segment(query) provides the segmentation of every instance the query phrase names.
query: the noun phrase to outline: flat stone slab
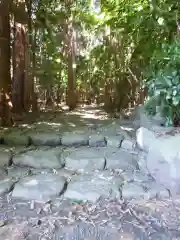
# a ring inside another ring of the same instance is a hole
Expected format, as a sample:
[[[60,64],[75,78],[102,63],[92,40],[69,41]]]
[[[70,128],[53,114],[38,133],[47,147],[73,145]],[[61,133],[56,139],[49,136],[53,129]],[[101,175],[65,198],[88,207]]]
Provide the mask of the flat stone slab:
[[[69,199],[81,201],[86,201],[95,202],[101,197],[120,197],[120,192],[119,190],[123,180],[122,179],[121,177],[117,177],[117,178],[113,176],[108,173],[104,172],[99,173],[97,172],[98,173],[81,175],[73,177],[70,182],[64,195],[64,197]]]
[[[39,168],[44,169],[42,168],[47,168],[54,169],[52,168],[58,169],[63,167],[64,165],[64,160],[63,153],[56,150],[51,149],[49,150],[35,150],[20,154],[18,154],[13,157],[13,161],[14,165],[23,166],[27,166],[35,168]]]
[[[119,148],[121,145],[122,140],[123,142],[124,136],[122,135],[118,135],[120,136],[106,136],[105,138],[107,143],[107,147],[115,147]]]
[[[57,169],[58,170],[52,169],[51,169],[47,168],[49,169],[45,168],[42,169],[38,168],[40,169],[34,168],[28,168],[30,169],[30,173],[29,176],[41,174],[43,174],[53,173],[59,170]]]
[[[127,183],[135,181],[134,180],[133,173],[134,175],[134,170],[132,169],[124,171],[123,170],[120,174],[120,175],[123,179],[124,183]]]
[[[37,133],[35,134],[34,134],[30,136],[31,142],[33,145],[38,146],[57,146],[61,144],[61,139],[59,135],[47,133]]]
[[[122,190],[122,197],[127,200],[138,199],[143,199],[147,200],[152,199],[162,199],[166,198],[166,199],[170,197],[168,190],[166,189],[161,185],[157,185],[155,181],[147,182],[137,182],[133,181],[135,182],[126,183],[123,185]]]
[[[65,167],[70,170],[73,171],[79,171],[90,172],[96,170],[103,170],[105,166],[105,159],[103,153],[93,148],[82,148],[74,151],[66,157],[65,162]]]
[[[12,166],[7,168],[8,173],[8,177],[9,177],[15,180],[16,181],[27,176],[31,174],[31,169],[27,167],[22,167]]]
[[[0,168],[0,177],[5,176],[7,176],[7,172],[5,168]]]
[[[150,175],[137,170],[135,172],[134,170],[133,177],[133,181],[141,183],[148,183],[152,181],[153,181],[153,179]]]
[[[99,132],[102,132],[100,133],[106,136],[124,136],[124,138],[128,138],[128,134],[127,133],[121,125],[120,120],[118,124],[116,123],[111,123],[110,125],[102,127],[101,128]]]
[[[149,199],[157,198],[155,199],[166,199],[170,197],[170,195],[169,191],[162,186],[158,185],[155,182],[150,188],[150,185],[148,191]]]
[[[62,136],[61,140],[61,144],[65,146],[87,146],[89,141],[88,135],[86,134],[80,134],[66,133],[66,134]]]
[[[71,179],[72,175],[76,174],[75,173],[71,171],[69,171],[63,168],[61,169],[38,169],[30,168],[30,175],[46,174],[51,173],[55,174],[56,175],[65,177],[67,181],[70,179]]]
[[[22,179],[18,182],[16,183],[12,193],[12,197],[15,198],[27,200],[48,201],[53,197],[58,196],[61,194],[64,188],[66,183],[66,179],[64,177],[49,173],[47,174],[41,174],[30,176],[27,177]]]
[[[122,197],[127,200],[138,199],[146,199],[148,198],[147,191],[146,193],[144,186],[139,183],[134,182],[130,183],[125,183],[122,188]]]
[[[135,144],[135,140],[130,139],[132,140],[128,139],[124,139],[121,144],[121,148],[123,149],[132,151],[134,148]]]
[[[142,151],[141,150],[137,156],[138,162],[138,166],[141,172],[148,174],[149,174],[149,172],[147,166],[147,153]]]
[[[123,172],[122,171],[121,175],[124,179],[124,182],[128,183],[131,182],[145,183],[149,183],[149,182],[153,181],[152,177],[147,174],[144,173],[138,170],[128,170]]]
[[[23,153],[34,149],[32,148],[34,147],[30,146],[28,147],[24,146],[15,146],[11,148],[12,153],[13,155]],[[35,147],[34,148],[35,150]]]
[[[89,137],[89,146],[92,147],[104,147],[106,146],[105,137],[103,135],[95,134],[91,134]]]
[[[6,176],[1,176],[0,179],[0,196],[4,196],[3,195],[10,192],[14,184],[14,181],[10,178]]]
[[[58,170],[54,172],[54,174],[58,174],[57,175],[65,177],[68,182],[75,174],[73,171],[69,171],[63,168],[64,169],[58,169]]]
[[[1,168],[9,166],[12,159],[12,152],[10,150],[0,149],[0,168]]]
[[[4,143],[11,146],[28,146],[30,142],[30,140],[29,136],[24,133],[20,132],[13,132],[9,133],[5,133],[3,139],[4,139]]]
[[[134,155],[126,151],[120,149],[118,150],[117,150],[112,153],[106,153],[105,157],[106,159],[106,168],[109,169],[121,169],[123,171],[133,169],[133,170],[137,168],[138,166],[136,159],[135,160]]]

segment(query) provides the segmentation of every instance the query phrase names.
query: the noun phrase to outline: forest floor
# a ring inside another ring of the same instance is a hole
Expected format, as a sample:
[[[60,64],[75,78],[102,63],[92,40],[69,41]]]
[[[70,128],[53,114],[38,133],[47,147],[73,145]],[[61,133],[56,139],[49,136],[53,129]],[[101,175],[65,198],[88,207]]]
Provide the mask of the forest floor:
[[[8,129],[1,129],[2,144],[0,148],[0,192],[1,196],[0,203],[0,240],[16,240],[26,239],[31,240],[42,239],[65,240],[76,239],[80,240],[117,239],[136,240],[161,239],[165,240],[180,239],[180,199],[171,199],[171,193],[162,186],[158,185],[148,173],[145,167],[145,154],[135,147],[135,131],[132,120],[110,119],[103,111],[93,106],[85,106],[71,112],[66,111],[58,112],[46,112],[39,114],[33,123],[31,115],[25,121],[18,126]]]

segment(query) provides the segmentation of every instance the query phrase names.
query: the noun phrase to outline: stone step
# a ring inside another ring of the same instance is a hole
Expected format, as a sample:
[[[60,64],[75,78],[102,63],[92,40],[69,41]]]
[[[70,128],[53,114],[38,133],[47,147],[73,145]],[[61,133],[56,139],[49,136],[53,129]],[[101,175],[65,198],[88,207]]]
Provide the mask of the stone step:
[[[0,152],[4,158],[1,167],[7,169],[7,176],[4,170],[1,172],[2,180],[0,180],[0,185],[2,189],[0,193],[4,194],[11,190],[14,186],[13,195],[12,193],[13,198],[42,200],[46,201],[49,197],[50,199],[64,192],[64,198],[69,199],[75,199],[79,201],[96,201],[101,197],[122,197],[127,199],[141,197],[143,198],[153,194],[146,190],[152,181],[147,172],[139,171],[138,152],[131,152],[121,148],[111,147],[102,147],[98,148],[85,146],[77,148],[73,147],[62,147],[60,146],[55,148],[49,147],[41,147],[25,148],[21,147],[12,149],[13,148],[2,148]],[[153,196],[155,197],[157,192],[154,189]],[[59,181],[59,188],[57,187]]]
[[[59,147],[53,148],[39,148],[33,148],[24,150],[20,150],[16,152],[12,153],[11,150],[2,152],[4,159],[2,166],[7,166],[13,164],[17,166],[24,167],[29,167],[39,169],[60,169],[64,167],[69,170],[75,171],[86,172],[93,172],[94,170],[115,169],[121,169],[122,171],[130,169],[138,169],[137,158],[138,151],[130,152],[120,148],[111,148],[107,147],[101,148],[83,147],[75,148],[71,147],[71,148],[66,147],[66,148]],[[0,156],[1,157],[1,151]]]
[[[98,147],[106,147],[104,146],[113,147],[121,147],[121,146],[126,149],[132,149],[135,142],[129,138],[125,131],[122,131],[116,135],[109,135],[105,133],[104,134],[92,133],[83,133],[79,134],[75,133],[66,133],[62,135],[61,134],[47,133],[30,133],[14,132],[4,133],[0,138],[0,143],[5,145],[14,146],[26,146],[26,147],[31,145],[38,146],[47,146],[54,147],[62,145],[62,146],[75,147],[83,146]]]
[[[50,168],[41,168],[37,165],[33,165],[38,168],[32,167],[32,164],[20,165],[13,165],[7,168],[7,173],[2,170],[0,180],[0,194],[1,196],[7,193],[13,189],[12,193],[12,197],[15,198],[27,200],[46,201],[50,200],[55,197],[63,194],[63,198],[68,200],[96,202],[101,197],[110,198],[122,198],[126,200],[138,199],[161,198],[169,198],[169,192],[162,186],[158,186],[152,178],[146,173],[144,173],[137,168],[132,159],[120,158],[120,152],[117,154],[112,151],[108,156],[112,157],[112,161],[116,160],[116,157],[119,156],[119,167],[115,164],[116,167],[112,168],[101,169],[101,162],[99,163],[89,164],[88,161],[98,160],[95,152],[91,152],[91,158],[89,160],[85,159],[85,165],[81,158],[79,160],[83,165],[84,169],[78,169],[77,161],[74,166],[74,164],[71,158],[72,163],[68,163],[67,168],[54,169]],[[83,153],[79,153],[79,149],[75,149],[73,154],[75,162],[80,157],[84,157]],[[101,159],[104,153],[99,152]],[[94,167],[99,165],[99,171]],[[85,148],[82,152],[85,153]],[[54,158],[56,163],[56,158]]]
[[[121,174],[114,174],[114,172],[108,170],[104,171],[97,171],[89,173],[77,173],[70,171],[62,171],[60,170],[54,173],[52,172],[43,170],[38,172],[28,172],[24,170],[25,176],[19,176],[19,179],[12,178],[13,173],[20,171],[22,170],[16,168],[14,171],[10,170],[7,177],[0,180],[0,192],[1,196],[10,191],[14,187],[12,193],[12,197],[16,199],[41,201],[46,202],[58,196],[62,196],[62,199],[66,199],[71,201],[84,202],[88,201],[91,202],[97,202],[101,197],[106,198],[122,198],[126,200],[139,199],[156,199],[169,198],[169,192],[162,186],[158,185],[148,176],[144,175],[139,171],[133,171],[129,178],[127,177],[127,173],[125,172]]]

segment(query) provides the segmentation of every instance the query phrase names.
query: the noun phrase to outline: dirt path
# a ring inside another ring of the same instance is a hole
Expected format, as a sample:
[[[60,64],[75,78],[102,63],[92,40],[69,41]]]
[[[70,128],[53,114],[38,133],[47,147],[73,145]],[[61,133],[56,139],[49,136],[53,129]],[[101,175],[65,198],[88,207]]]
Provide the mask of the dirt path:
[[[27,239],[31,240],[38,239],[90,239],[145,239],[180,239],[179,225],[180,203],[177,199],[174,203],[170,200],[156,201],[158,200],[144,201],[139,201],[127,203],[124,203],[119,200],[105,199],[99,201],[95,204],[88,203],[84,204],[70,203],[66,201],[64,202],[56,198],[51,204],[36,204],[32,210],[32,203],[22,202],[14,202],[8,203],[2,200],[3,206],[3,211],[0,212],[1,216],[6,216],[8,222],[6,226],[0,228],[0,235],[4,239]],[[5,235],[1,235],[3,231]]]

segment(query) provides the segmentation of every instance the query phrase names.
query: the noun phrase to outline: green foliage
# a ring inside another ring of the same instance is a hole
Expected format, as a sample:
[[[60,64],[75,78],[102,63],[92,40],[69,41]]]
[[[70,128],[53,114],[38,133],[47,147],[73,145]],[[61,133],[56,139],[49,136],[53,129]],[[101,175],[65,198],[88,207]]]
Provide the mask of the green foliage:
[[[152,58],[150,65],[149,71],[149,75],[146,81],[146,85],[148,86],[149,91],[149,95],[151,98],[158,97],[160,103],[156,102],[156,105],[162,105],[164,110],[163,114],[164,113],[167,119],[167,125],[173,124],[174,120],[180,119],[180,41],[177,37],[172,44],[163,44],[161,50],[155,52]]]
[[[164,108],[168,119],[170,112],[174,116],[179,103],[178,86],[179,82],[178,62],[179,48],[178,43],[170,44],[176,31],[176,22],[179,18],[180,2],[172,0],[152,1],[144,0],[140,1],[132,0],[127,1],[123,0],[114,1],[114,0],[101,1],[101,8],[100,12],[94,11],[91,5],[91,0],[70,1],[50,0],[34,1],[34,11],[35,17],[34,22],[34,26],[37,30],[37,35],[36,58],[37,62],[36,76],[40,85],[45,88],[49,86],[62,84],[64,88],[68,86],[68,78],[67,33],[65,27],[70,20],[72,21],[73,42],[75,46],[73,60],[76,66],[74,71],[77,88],[93,89],[94,93],[99,94],[101,89],[107,84],[113,87],[113,96],[121,98],[128,94],[123,84],[127,82],[132,86],[135,78],[138,81],[143,78],[144,70],[148,65],[148,80],[146,83],[149,89],[149,94],[150,98],[146,104],[146,108],[149,113],[154,113],[155,106],[159,98],[159,94],[161,91],[161,104],[165,104]],[[162,46],[162,42],[167,44]]]
[[[148,115],[152,115],[152,116],[156,114],[156,110],[157,102],[158,101],[157,96],[153,96],[149,98],[145,101],[144,105],[145,111]]]

